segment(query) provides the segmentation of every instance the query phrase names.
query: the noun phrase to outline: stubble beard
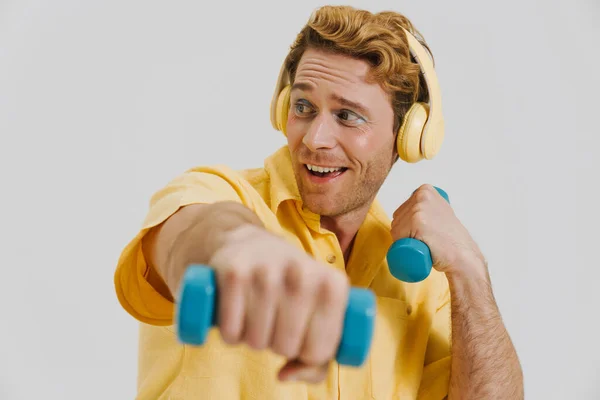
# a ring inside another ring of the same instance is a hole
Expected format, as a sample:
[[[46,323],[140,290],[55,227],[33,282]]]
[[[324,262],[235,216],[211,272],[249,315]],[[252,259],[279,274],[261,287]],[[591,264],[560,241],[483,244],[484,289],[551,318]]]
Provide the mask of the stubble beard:
[[[392,163],[388,166],[381,164],[374,163],[367,168],[366,175],[358,178],[353,176],[354,181],[350,185],[334,191],[328,190],[310,192],[305,188],[298,171],[295,172],[299,192],[305,207],[312,212],[323,217],[337,217],[361,210],[368,209],[372,203],[388,175],[391,169]],[[353,171],[347,171],[344,173],[353,173]],[[341,177],[346,179],[349,177]]]

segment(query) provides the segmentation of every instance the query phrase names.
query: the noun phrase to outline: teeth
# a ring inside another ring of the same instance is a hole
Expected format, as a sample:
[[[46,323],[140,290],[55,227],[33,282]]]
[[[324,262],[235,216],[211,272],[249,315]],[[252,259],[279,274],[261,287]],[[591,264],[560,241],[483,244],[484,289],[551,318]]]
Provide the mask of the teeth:
[[[341,170],[341,167],[331,168],[327,168],[311,165],[308,164],[306,165],[308,169],[315,172],[326,173],[333,172]]]

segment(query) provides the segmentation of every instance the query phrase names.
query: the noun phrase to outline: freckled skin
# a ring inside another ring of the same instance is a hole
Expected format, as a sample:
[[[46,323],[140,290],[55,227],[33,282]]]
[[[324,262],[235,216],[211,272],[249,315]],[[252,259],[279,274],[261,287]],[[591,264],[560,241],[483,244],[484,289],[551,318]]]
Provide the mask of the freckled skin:
[[[395,136],[393,129],[394,117],[389,95],[378,84],[366,81],[370,65],[364,61],[315,49],[307,49],[297,68],[294,84],[302,84],[307,87],[292,90],[287,125],[287,136],[296,178],[303,201],[310,210],[324,217],[322,221],[327,223],[328,219],[362,220],[375,196],[391,169],[395,156]],[[321,184],[311,182],[304,164],[348,167],[346,171],[332,182]],[[331,96],[342,97],[361,104],[367,108],[366,112],[358,111],[355,107],[343,104]]]

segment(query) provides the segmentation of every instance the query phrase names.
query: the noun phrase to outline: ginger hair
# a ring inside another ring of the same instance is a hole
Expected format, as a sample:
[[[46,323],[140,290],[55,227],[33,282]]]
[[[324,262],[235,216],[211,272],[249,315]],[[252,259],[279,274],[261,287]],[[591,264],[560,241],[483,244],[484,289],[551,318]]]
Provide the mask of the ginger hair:
[[[307,23],[296,37],[285,60],[285,64],[292,83],[300,60],[305,50],[311,48],[329,51],[367,61],[371,66],[369,77],[371,81],[380,84],[389,95],[395,118],[393,132],[397,132],[404,116],[415,101],[428,101],[428,92],[419,66],[411,55],[408,42],[403,28],[411,32],[433,58],[431,51],[423,37],[407,17],[397,12],[387,11],[374,13],[349,6],[324,6],[314,11]]]

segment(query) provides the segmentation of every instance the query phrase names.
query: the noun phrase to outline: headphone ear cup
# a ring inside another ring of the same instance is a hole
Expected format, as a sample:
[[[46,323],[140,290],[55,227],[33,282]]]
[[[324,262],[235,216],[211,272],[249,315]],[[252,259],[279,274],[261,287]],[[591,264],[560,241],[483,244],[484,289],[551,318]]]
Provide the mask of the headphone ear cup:
[[[403,122],[398,132],[396,144],[398,154],[401,159],[409,163],[415,163],[423,159],[423,155],[421,149],[421,140],[424,127],[428,117],[428,106],[424,103],[414,103],[406,114]]]
[[[276,111],[276,119],[277,129],[281,131],[287,137],[286,126],[288,117],[288,113],[290,105],[290,93],[291,87],[287,84],[282,90],[279,95],[277,100]]]

